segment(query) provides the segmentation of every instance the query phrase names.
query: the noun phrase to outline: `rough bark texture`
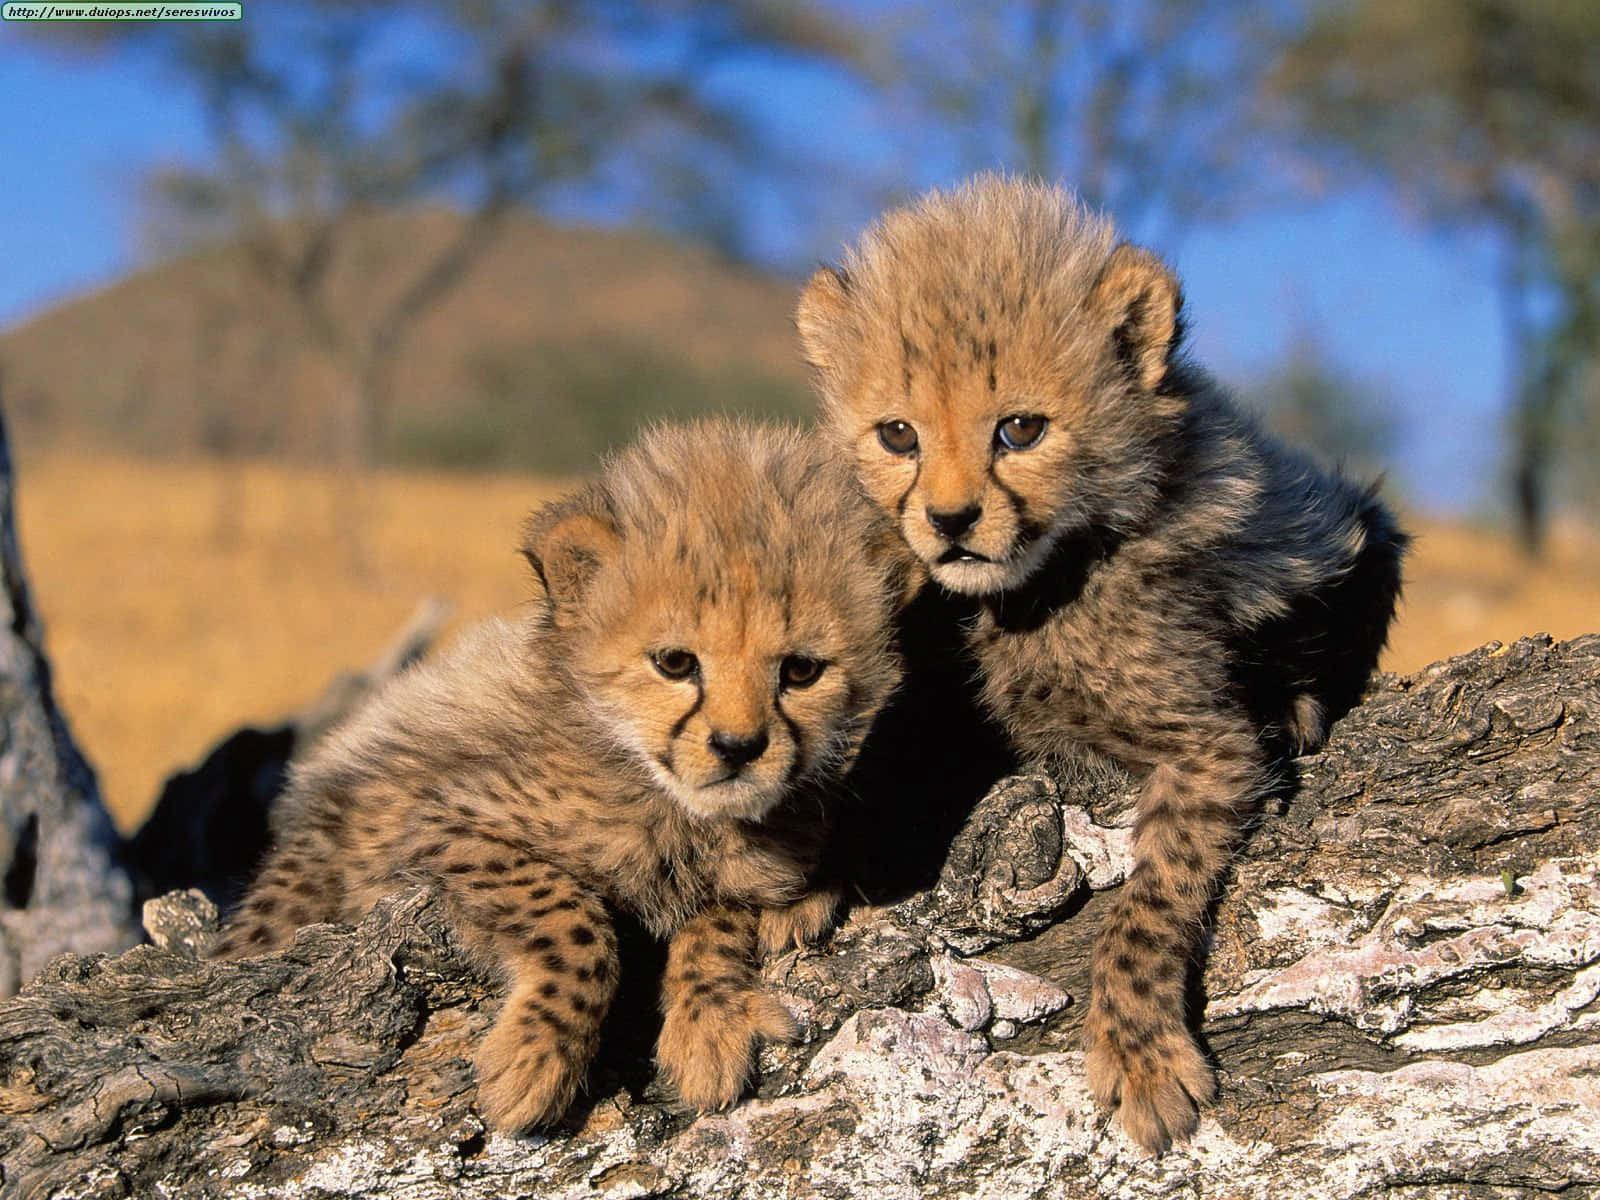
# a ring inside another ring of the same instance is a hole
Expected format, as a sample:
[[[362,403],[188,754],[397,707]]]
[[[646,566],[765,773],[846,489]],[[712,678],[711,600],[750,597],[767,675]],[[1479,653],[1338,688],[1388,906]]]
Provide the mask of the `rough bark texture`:
[[[463,965],[438,906],[417,890],[384,902],[356,929],[310,926],[285,954],[223,965],[197,959],[215,915],[198,893],[152,902],[145,917],[155,942],[117,957],[64,957],[0,1011],[0,1155],[5,1196],[735,1197],[1420,1196],[1600,1196],[1600,635],[1557,645],[1543,638],[1479,650],[1406,679],[1385,679],[1319,755],[1298,761],[1298,789],[1263,821],[1237,862],[1193,998],[1224,1087],[1193,1143],[1155,1159],[1097,1118],[1083,1084],[1076,1032],[1097,915],[1129,864],[1126,780],[1014,777],[989,793],[960,830],[936,884],[894,905],[858,909],[829,946],[780,958],[767,971],[807,1026],[807,1043],[766,1052],[759,1093],[727,1113],[689,1119],[650,1078],[650,972],[628,980],[587,1096],[565,1128],[530,1138],[486,1134],[474,1111],[470,1051],[493,1015],[494,988]]]
[[[70,949],[83,953],[119,951],[139,940],[130,881],[119,859],[118,836],[101,802],[95,777],[76,747],[52,693],[40,626],[30,600],[16,535],[13,510],[13,476],[4,427],[0,423],[0,885],[0,997],[9,996],[51,958]]]

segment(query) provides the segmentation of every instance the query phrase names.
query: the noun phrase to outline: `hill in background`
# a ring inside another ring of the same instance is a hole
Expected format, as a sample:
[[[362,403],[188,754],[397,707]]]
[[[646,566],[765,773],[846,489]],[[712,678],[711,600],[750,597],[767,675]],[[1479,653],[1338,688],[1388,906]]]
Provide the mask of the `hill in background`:
[[[396,362],[394,404],[379,446],[379,459],[388,463],[511,468],[560,473],[588,470],[596,452],[625,439],[648,418],[730,410],[778,417],[805,417],[812,405],[792,326],[795,286],[723,262],[709,253],[650,235],[553,227],[531,216],[515,216],[455,289],[413,326]],[[270,291],[250,282],[241,247],[208,249],[143,270],[99,292],[76,299],[0,335],[0,363],[6,371],[6,406],[25,445],[65,437],[151,454],[222,451],[326,460],[346,378],[318,351]],[[360,320],[371,305],[396,295],[459,227],[458,217],[439,211],[376,215],[348,234],[330,269],[329,306],[336,323]]]
[[[790,319],[796,288],[656,237],[554,228],[518,218],[458,288],[416,326],[398,361],[396,402],[383,457],[406,468],[378,471],[365,502],[366,571],[357,574],[336,529],[347,498],[340,472],[325,470],[342,381],[239,288],[239,249],[212,250],[151,268],[0,335],[5,407],[22,463],[18,511],[22,544],[55,667],[59,697],[98,767],[113,812],[126,828],[141,820],[166,774],[193,761],[243,720],[271,721],[313,698],[335,672],[368,662],[425,594],[448,596],[462,621],[514,610],[532,591],[526,566],[514,552],[520,519],[648,417],[720,409],[795,417],[813,408]],[[1545,630],[1564,637],[1591,630],[1600,607],[1600,557],[1588,532],[1560,530],[1544,563],[1528,564],[1500,536],[1421,520],[1386,667],[1407,670],[1486,640]],[[376,218],[335,267],[334,304],[351,310],[395,287],[456,227],[447,213]],[[463,476],[416,469],[425,464],[516,469]]]

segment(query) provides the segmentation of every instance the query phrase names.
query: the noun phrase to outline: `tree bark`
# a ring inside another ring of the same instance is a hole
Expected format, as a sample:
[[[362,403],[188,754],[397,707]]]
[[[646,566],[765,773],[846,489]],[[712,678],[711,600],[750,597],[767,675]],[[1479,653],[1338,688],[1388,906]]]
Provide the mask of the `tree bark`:
[[[1155,1159],[1097,1117],[1083,1082],[1077,1031],[1095,925],[1129,864],[1128,781],[1118,775],[1009,778],[988,793],[957,832],[937,881],[895,904],[857,908],[827,946],[778,957],[765,972],[805,1025],[806,1042],[764,1051],[759,1089],[731,1111],[694,1118],[674,1105],[649,1068],[656,950],[638,934],[623,951],[631,967],[584,1097],[562,1128],[528,1138],[486,1133],[474,1109],[470,1053],[492,1018],[497,989],[468,967],[434,898],[417,889],[385,900],[356,928],[308,926],[285,953],[228,964],[199,959],[215,914],[198,894],[152,901],[145,918],[155,943],[119,956],[63,957],[0,1012],[0,1191],[9,1196],[731,1197],[1424,1196],[1600,1196],[1600,635],[1558,644],[1542,637],[1486,647],[1407,678],[1383,678],[1320,754],[1296,761],[1296,784],[1238,855],[1194,989],[1195,1016],[1221,1071],[1222,1094],[1192,1142]]]
[[[0,420],[0,997],[9,996],[52,957],[69,949],[83,953],[119,951],[140,939],[131,904],[132,885],[119,859],[119,840],[101,800],[94,774],[75,745],[63,715],[55,704],[39,623],[29,596],[14,524],[13,501],[14,480],[4,426]]]

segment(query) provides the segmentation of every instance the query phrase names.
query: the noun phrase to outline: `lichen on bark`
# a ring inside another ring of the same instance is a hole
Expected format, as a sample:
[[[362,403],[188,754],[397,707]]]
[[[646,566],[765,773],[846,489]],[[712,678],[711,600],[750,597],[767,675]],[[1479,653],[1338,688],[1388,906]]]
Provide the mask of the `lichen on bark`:
[[[470,1051],[492,1016],[496,989],[460,956],[442,910],[419,890],[391,897],[355,929],[313,925],[285,953],[231,964],[197,959],[209,925],[203,897],[171,897],[146,912],[155,944],[120,955],[61,958],[0,1011],[0,1191],[15,1196],[756,1196],[898,1197],[1600,1195],[1600,635],[1558,644],[1542,637],[1482,649],[1405,678],[1382,678],[1319,754],[1295,762],[1296,786],[1260,822],[1232,868],[1193,997],[1198,1026],[1221,1071],[1222,1095],[1191,1143],[1154,1159],[1095,1114],[1083,1082],[1076,1030],[1096,923],[1127,862],[1126,791],[1116,780],[1019,776],[998,784],[958,830],[937,880],[897,902],[859,906],[825,947],[780,956],[766,971],[806,1026],[805,1042],[764,1052],[760,1088],[731,1112],[694,1118],[674,1105],[650,1069],[651,956],[643,942],[584,1099],[562,1128],[523,1138],[487,1133],[474,1111]]]

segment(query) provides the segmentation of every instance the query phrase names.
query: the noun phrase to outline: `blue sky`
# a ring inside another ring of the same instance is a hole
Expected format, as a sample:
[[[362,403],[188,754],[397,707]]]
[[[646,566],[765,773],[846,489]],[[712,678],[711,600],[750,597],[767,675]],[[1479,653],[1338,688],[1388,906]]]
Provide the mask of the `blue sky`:
[[[151,165],[202,155],[206,143],[198,112],[155,65],[141,60],[41,53],[12,28],[0,27],[0,102],[8,116],[0,123],[0,184],[11,215],[0,227],[0,326],[8,325],[83,290],[110,282],[138,262],[138,180]]]
[[[1193,350],[1197,359],[1237,386],[1271,369],[1298,337],[1312,336],[1336,363],[1389,401],[1401,424],[1395,474],[1412,499],[1430,509],[1468,513],[1497,501],[1501,415],[1506,387],[1505,347],[1493,290],[1494,259],[1487,241],[1431,235],[1390,196],[1374,187],[1241,216],[1226,226],[1192,228],[1177,246],[1162,247],[1185,279]],[[203,158],[207,144],[199,110],[189,94],[150,57],[46,54],[12,29],[0,28],[0,181],[12,215],[0,228],[0,327],[16,323],[73,295],[109,282],[140,265],[138,180],[154,164]],[[794,88],[774,96],[777,137],[816,119],[827,81],[798,76]],[[753,197],[753,211],[761,215],[755,239],[789,256],[781,206]]]

